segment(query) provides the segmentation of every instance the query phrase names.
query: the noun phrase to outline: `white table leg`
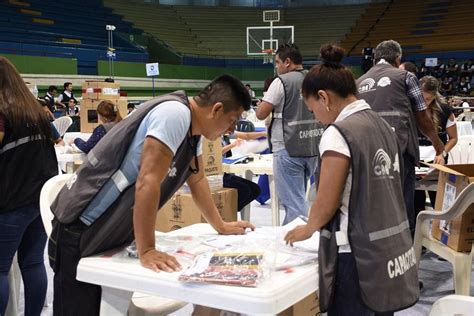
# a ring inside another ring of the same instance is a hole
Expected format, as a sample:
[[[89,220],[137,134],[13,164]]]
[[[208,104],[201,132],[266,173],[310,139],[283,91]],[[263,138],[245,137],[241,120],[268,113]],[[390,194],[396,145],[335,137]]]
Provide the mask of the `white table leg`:
[[[100,316],[110,316],[127,315],[133,292],[102,286],[102,293],[100,311]]]
[[[70,161],[72,162],[67,162],[66,165],[66,173],[70,174],[74,173],[74,162]]]
[[[269,175],[269,185],[271,201],[272,217],[272,225],[275,226],[280,226],[280,214],[278,197],[276,189],[273,175]]]

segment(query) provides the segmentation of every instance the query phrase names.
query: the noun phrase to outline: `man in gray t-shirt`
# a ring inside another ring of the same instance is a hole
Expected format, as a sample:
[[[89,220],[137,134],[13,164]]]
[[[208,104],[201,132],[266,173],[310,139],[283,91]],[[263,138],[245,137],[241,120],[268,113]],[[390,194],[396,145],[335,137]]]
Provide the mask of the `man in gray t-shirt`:
[[[272,113],[273,115],[268,134],[270,143],[271,150],[273,154],[273,170],[276,188],[281,205],[285,208],[286,214],[283,224],[287,224],[299,216],[307,216],[308,207],[305,194],[308,181],[310,176],[314,174],[316,166],[317,157],[305,155],[304,157],[300,157],[290,156],[289,149],[285,143],[283,121],[285,113],[284,108],[287,114],[292,107],[305,106],[299,102],[300,90],[304,75],[299,77],[291,76],[292,79],[288,79],[292,73],[301,72],[303,75],[302,57],[297,47],[293,45],[283,45],[277,50],[275,60],[275,67],[279,77],[275,78],[263,98],[257,109],[257,118],[262,120],[267,118]],[[292,85],[285,86],[284,81],[293,80]],[[317,147],[317,143],[313,144]],[[301,82],[294,82],[296,80]]]

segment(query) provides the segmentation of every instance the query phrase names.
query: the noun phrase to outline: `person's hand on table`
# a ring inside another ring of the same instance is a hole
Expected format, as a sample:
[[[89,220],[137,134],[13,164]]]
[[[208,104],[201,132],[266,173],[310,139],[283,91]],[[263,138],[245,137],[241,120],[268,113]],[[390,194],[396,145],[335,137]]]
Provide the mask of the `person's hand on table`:
[[[436,164],[444,165],[445,164],[445,160],[443,156],[443,154],[441,154],[436,156],[435,157],[433,163]]]
[[[181,268],[181,266],[176,259],[176,258],[163,252],[158,251],[155,249],[151,249],[146,251],[140,256],[140,261],[143,266],[152,270],[156,272],[163,271],[170,272],[179,271]]]
[[[240,235],[244,234],[247,228],[252,229],[250,230],[255,230],[255,226],[247,221],[236,221],[232,222],[224,222],[222,226],[218,229],[218,233],[224,235],[231,235],[233,234]]]
[[[299,241],[305,240],[311,237],[315,231],[307,224],[304,225],[300,225],[289,231],[284,238],[285,243],[291,245],[289,246],[293,246],[293,243]]]

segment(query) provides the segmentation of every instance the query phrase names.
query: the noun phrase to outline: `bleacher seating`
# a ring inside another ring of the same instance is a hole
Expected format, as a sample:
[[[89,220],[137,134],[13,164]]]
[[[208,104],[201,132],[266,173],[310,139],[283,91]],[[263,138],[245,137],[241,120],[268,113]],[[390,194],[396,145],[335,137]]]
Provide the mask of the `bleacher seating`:
[[[121,0],[105,0],[104,4],[114,9],[115,13],[123,15],[125,20],[131,22],[136,26],[164,41],[180,53],[195,55],[238,57],[246,57],[246,26],[269,26],[261,20],[263,8],[233,7],[177,6],[171,6],[152,4]],[[274,25],[293,25],[295,29],[295,40],[304,55],[311,56],[316,56],[322,43],[329,42],[339,42],[364,11],[365,5],[313,7],[281,9],[281,21]]]
[[[363,48],[368,45],[375,46],[382,40],[393,39],[399,41],[406,53],[424,53],[450,51],[470,50],[474,49],[474,43],[470,40],[474,35],[474,30],[469,26],[474,14],[474,7],[471,0],[448,1],[444,0],[426,0],[422,1],[396,0],[390,4],[388,9],[382,17],[382,13],[387,6],[387,3],[374,3],[368,6],[366,11],[357,22],[351,31],[342,42],[343,47],[348,51],[355,45],[352,55],[360,55]],[[374,28],[363,41],[359,42],[374,24]]]
[[[318,56],[321,45],[327,43],[339,43],[344,37],[346,33],[350,31],[355,22],[365,10],[366,5],[348,5],[344,6],[337,6],[302,8],[293,8],[285,10],[285,23],[291,25],[295,25],[295,37],[303,56]]]
[[[129,23],[121,20],[120,16],[114,15],[110,9],[103,7],[99,0],[84,0],[80,2],[69,0],[59,2],[51,0],[25,0],[19,1],[12,0],[0,2],[0,53],[9,53],[31,55],[41,55],[77,58],[79,74],[96,74],[97,60],[105,58],[107,47],[107,32],[104,25],[110,24],[114,25],[123,32],[139,34],[141,30],[136,29]],[[117,50],[117,59],[131,61],[147,61],[147,53],[120,37],[114,37],[114,46]]]

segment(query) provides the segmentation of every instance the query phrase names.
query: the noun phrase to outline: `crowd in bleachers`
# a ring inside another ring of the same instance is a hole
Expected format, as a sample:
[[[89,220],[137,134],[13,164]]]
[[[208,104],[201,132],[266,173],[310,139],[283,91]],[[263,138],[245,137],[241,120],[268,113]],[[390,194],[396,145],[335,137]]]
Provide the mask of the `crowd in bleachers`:
[[[472,86],[474,83],[474,75],[473,77],[474,67],[473,60],[461,62],[451,58],[449,61],[445,62],[438,60],[438,64],[434,67],[427,67],[423,64],[417,66],[417,71],[416,73],[419,78],[429,75],[436,77],[440,82],[441,93],[445,96],[456,95],[467,96],[471,95],[472,90]]]

